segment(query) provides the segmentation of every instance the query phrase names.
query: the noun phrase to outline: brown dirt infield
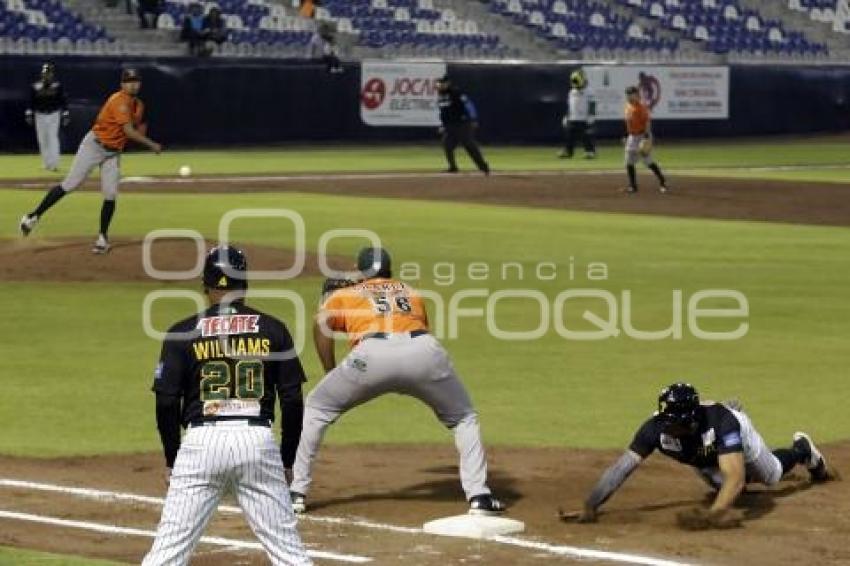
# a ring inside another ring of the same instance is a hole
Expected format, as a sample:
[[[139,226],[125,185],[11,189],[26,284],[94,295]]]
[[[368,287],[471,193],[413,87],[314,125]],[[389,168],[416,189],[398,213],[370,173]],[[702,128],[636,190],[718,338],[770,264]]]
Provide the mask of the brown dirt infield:
[[[597,525],[564,524],[556,519],[557,507],[577,508],[600,472],[618,453],[559,449],[495,448],[490,451],[491,485],[510,505],[509,516],[526,522],[525,538],[554,544],[644,555],[690,563],[735,565],[850,564],[850,484],[842,481],[813,486],[802,469],[773,489],[755,487],[738,502],[747,519],[743,528],[727,531],[688,533],[676,527],[675,513],[707,501],[708,492],[696,475],[662,457],[653,456],[605,507]],[[465,512],[453,447],[449,442],[436,446],[327,446],[318,457],[312,516],[362,518],[386,524],[419,528],[426,520]],[[574,563],[572,558],[500,544],[419,534],[400,534],[342,524],[327,524],[304,519],[301,523],[302,536],[312,549],[372,557],[378,566],[407,563],[425,566],[468,563],[502,565]],[[156,454],[44,460],[0,457],[3,477],[159,496],[165,495],[160,473],[163,460]],[[0,544],[139,563],[151,539],[102,534],[57,527],[45,527],[0,518]],[[82,499],[64,495],[0,487],[2,509],[153,530],[158,519],[159,506]],[[234,553],[202,544],[192,564],[266,564],[262,553],[249,551]],[[255,540],[240,516],[218,514],[206,533],[246,540]],[[826,446],[826,453],[838,468],[850,469],[850,442]]]
[[[657,194],[655,179],[644,173],[640,175],[640,193],[627,196],[619,191],[625,184],[625,174],[605,172],[586,173],[576,172],[534,174],[498,172],[486,178],[478,174],[388,174],[266,177],[198,177],[190,179],[160,179],[121,185],[124,192],[186,192],[209,193],[266,192],[302,192],[337,195],[398,198],[555,208],[583,211],[647,214],[684,217],[765,221],[844,226],[850,225],[850,187],[837,183],[798,182],[677,176],[674,171],[668,175],[672,193],[664,195]],[[4,183],[9,186],[43,191],[45,185],[30,182]],[[99,190],[96,184],[90,182],[85,190]]]
[[[119,239],[113,241],[108,257],[95,255],[89,251],[93,240],[76,238],[63,238],[48,240],[33,237],[28,239],[0,240],[0,281],[148,282],[160,280],[148,275],[143,265],[143,241],[138,239]],[[185,239],[159,239],[151,246],[150,263],[156,270],[169,272],[193,270],[199,254],[203,255],[214,243],[204,241],[204,249],[199,251],[195,243]],[[283,270],[293,266],[295,259],[291,250],[239,244],[250,260],[249,270]],[[321,276],[316,255],[307,253],[301,276]],[[334,269],[350,269],[353,262],[349,258],[330,256],[327,261]]]
[[[606,507],[598,525],[563,524],[556,519],[557,507],[578,508],[587,491],[617,452],[499,447],[490,451],[492,486],[510,505],[510,516],[527,522],[524,538],[553,544],[639,554],[691,563],[737,565],[850,564],[850,484],[841,482],[812,486],[802,471],[773,489],[755,488],[738,502],[748,518],[741,530],[687,533],[676,527],[675,513],[706,501],[706,489],[693,473],[658,456],[652,458]],[[443,200],[608,212],[644,213],[674,216],[771,221],[850,226],[850,192],[842,185],[685,178],[673,178],[674,194],[658,195],[649,179],[643,178],[643,192],[629,197],[615,191],[623,183],[620,175],[520,175],[472,176],[387,179],[255,180],[241,184],[205,178],[191,185],[162,183],[131,185],[125,191],[195,191],[200,192],[293,191],[343,195]],[[427,520],[466,511],[458,483],[454,449],[450,442],[437,446],[326,446],[317,465],[312,517],[362,518],[381,523],[419,528]],[[307,519],[302,522],[304,538],[312,548],[373,557],[378,565],[406,563],[425,566],[452,564],[518,565],[573,562],[572,558],[496,543],[399,533]],[[88,254],[89,240],[0,241],[0,281],[149,281],[141,268],[141,249],[139,241],[119,241],[107,260]],[[0,477],[163,496],[160,454],[44,459],[0,457]],[[118,536],[0,519],[0,544],[138,563],[150,544],[147,538]],[[153,530],[159,515],[158,506],[124,502],[86,500],[66,495],[0,487],[0,509]],[[266,564],[261,553],[200,546],[192,564]],[[189,269],[185,257],[195,257],[192,243],[165,241],[155,249],[154,264],[161,269]],[[242,517],[218,515],[206,533],[254,541]],[[253,268],[272,269],[292,265],[289,252],[248,246]],[[828,455],[838,469],[850,469],[850,441],[825,447]],[[315,258],[308,258],[307,275],[315,275]],[[339,257],[337,267],[346,267],[349,261]]]

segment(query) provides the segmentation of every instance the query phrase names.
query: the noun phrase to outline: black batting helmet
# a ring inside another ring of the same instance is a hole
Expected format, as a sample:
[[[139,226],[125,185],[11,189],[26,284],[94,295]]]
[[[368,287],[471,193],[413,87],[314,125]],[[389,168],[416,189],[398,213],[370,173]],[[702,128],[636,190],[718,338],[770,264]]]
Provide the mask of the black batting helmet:
[[[212,248],[208,253],[204,263],[203,274],[203,284],[206,289],[223,290],[239,290],[247,288],[246,272],[247,268],[247,262],[245,254],[239,249],[231,246],[222,245]]]
[[[665,387],[661,392],[658,398],[658,409],[657,416],[664,422],[666,431],[674,435],[691,433],[695,432],[700,404],[699,394],[693,386],[687,383],[679,382]]]
[[[368,247],[360,250],[357,256],[357,269],[364,274],[365,277],[380,277],[387,278],[391,277],[391,256],[385,248]]]
[[[638,87],[634,86],[628,86],[625,90],[625,94],[628,95],[637,94],[640,92],[639,91]]]

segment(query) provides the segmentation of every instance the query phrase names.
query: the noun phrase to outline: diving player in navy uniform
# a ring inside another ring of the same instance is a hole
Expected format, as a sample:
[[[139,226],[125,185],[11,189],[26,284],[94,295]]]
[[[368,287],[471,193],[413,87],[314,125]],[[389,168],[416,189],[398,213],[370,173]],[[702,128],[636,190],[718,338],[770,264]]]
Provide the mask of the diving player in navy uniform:
[[[746,414],[734,403],[701,403],[695,387],[685,383],[675,383],[663,389],[658,399],[658,411],[640,427],[629,447],[617,461],[606,470],[586,500],[583,512],[573,517],[580,522],[592,522],[596,520],[599,507],[609,499],[642,462],[656,450],[681,463],[695,468],[698,473],[717,493],[707,517],[722,517],[731,507],[747,483],[775,484],[798,465],[805,465],[813,482],[821,482],[832,478],[831,472],[824,457],[807,434],[800,432],[793,434],[793,442],[790,448],[770,450]]]

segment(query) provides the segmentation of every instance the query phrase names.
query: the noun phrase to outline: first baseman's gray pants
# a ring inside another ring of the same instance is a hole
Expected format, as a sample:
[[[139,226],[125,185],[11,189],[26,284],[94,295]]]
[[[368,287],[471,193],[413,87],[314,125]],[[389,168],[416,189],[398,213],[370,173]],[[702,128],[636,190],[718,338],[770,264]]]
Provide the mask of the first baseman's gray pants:
[[[35,112],[35,125],[40,154],[42,158],[43,164],[46,169],[55,169],[59,166],[60,150],[59,132],[61,113],[58,111],[49,113]]]
[[[70,170],[61,184],[62,189],[66,192],[72,191],[81,185],[90,174],[94,167],[99,166],[101,171],[101,190],[105,200],[116,200],[120,178],[120,152],[108,150],[97,143],[94,133],[89,131],[81,142],[75,156]]]
[[[395,334],[386,339],[367,339],[354,348],[344,360],[324,378],[307,397],[301,438],[294,467],[294,480],[290,487],[293,492],[306,494],[311,484],[311,468],[326,428],[347,411],[372,399],[388,393],[395,393],[411,396],[428,405],[443,424],[454,431],[455,443],[459,453],[461,483],[467,499],[490,492],[486,484],[487,466],[477,415],[466,390],[457,375],[446,351],[433,336],[427,334],[412,338],[405,334]]]
[[[771,451],[746,414],[741,411],[730,409],[741,425],[741,433],[746,469],[746,482],[751,483],[759,483],[770,486],[778,483],[783,474],[782,464]],[[722,475],[716,467],[697,470],[704,480],[715,489],[719,489],[722,483]]]

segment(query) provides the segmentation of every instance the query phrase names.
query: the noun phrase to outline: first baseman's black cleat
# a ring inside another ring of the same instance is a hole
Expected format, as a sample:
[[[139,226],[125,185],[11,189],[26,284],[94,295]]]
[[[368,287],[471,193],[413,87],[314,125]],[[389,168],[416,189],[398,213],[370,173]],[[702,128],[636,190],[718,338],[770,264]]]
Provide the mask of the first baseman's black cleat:
[[[482,495],[474,496],[469,500],[470,506],[469,513],[470,515],[491,516],[499,515],[505,511],[505,505],[490,494],[484,494]]]
[[[793,436],[793,445],[795,449],[805,456],[803,462],[807,468],[813,481],[820,482],[831,480],[831,475],[828,468],[826,460],[817,448],[809,436],[803,432],[796,432]]]
[[[21,235],[25,237],[29,235],[35,227],[38,221],[38,217],[30,214],[25,214],[21,219],[19,224],[19,228]]]
[[[290,496],[292,504],[293,511],[297,514],[302,514],[306,513],[307,509],[306,499],[305,495],[295,492],[290,492]]]
[[[619,190],[622,192],[628,194],[634,194],[638,192],[638,191],[637,187],[629,186]]]
[[[458,173],[459,171],[459,169],[455,167],[450,167],[444,171],[444,173],[451,174]]]

